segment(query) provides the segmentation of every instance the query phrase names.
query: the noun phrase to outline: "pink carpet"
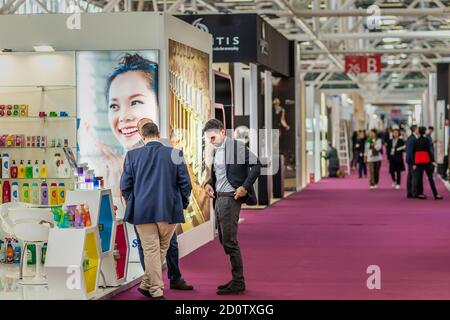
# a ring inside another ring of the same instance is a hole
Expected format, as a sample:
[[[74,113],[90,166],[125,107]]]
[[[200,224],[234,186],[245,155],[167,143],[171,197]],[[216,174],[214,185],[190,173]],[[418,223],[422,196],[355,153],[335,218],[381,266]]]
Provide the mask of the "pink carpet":
[[[168,299],[392,299],[450,299],[450,196],[441,182],[437,181],[438,189],[445,198],[442,202],[433,200],[426,180],[425,193],[430,196],[429,200],[406,199],[404,185],[401,190],[392,190],[389,176],[384,165],[381,176],[380,189],[369,191],[367,179],[359,179],[353,176],[342,179],[326,179],[264,210],[254,210],[241,212],[245,222],[240,226],[239,238],[243,254],[248,291],[244,295],[224,297],[215,295],[217,285],[228,281],[230,277],[229,263],[217,239],[181,260],[182,273],[187,280],[195,286],[194,292],[182,292],[166,289],[165,294]],[[369,290],[366,285],[367,277],[366,270],[369,265],[378,265],[381,269],[381,290]],[[113,299],[146,299],[133,288],[118,295]]]

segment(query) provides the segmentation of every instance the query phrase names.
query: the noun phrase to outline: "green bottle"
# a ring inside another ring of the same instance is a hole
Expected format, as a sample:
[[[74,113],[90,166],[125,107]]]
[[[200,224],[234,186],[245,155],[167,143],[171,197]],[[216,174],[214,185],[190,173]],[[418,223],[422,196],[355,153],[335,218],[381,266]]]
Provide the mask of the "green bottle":
[[[41,260],[42,264],[46,265],[45,264],[46,257],[47,247],[47,243],[45,243],[42,248],[41,251],[42,249]]]
[[[30,203],[30,188],[28,183],[24,183],[22,187],[22,202],[29,203]]]
[[[34,178],[33,177],[33,166],[31,164],[31,160],[28,160],[28,162],[25,169],[25,178],[30,179]]]
[[[28,265],[32,265],[36,264],[36,246],[33,244],[28,244],[27,247],[27,263]]]

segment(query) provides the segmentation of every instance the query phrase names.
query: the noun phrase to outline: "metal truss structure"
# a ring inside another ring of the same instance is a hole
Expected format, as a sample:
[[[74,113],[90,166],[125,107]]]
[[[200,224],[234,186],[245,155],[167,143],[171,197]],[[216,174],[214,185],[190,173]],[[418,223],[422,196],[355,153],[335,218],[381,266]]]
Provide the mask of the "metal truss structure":
[[[306,83],[328,90],[357,90],[366,98],[386,97],[390,95],[399,93],[405,97],[420,96],[427,85],[428,75],[436,70],[436,62],[450,62],[450,0],[251,0],[224,0],[220,1],[208,0],[0,0],[0,14],[28,13],[95,12],[140,11],[163,11],[175,14],[203,13],[258,13],[288,38],[300,42],[302,78]],[[344,58],[346,54],[373,54],[378,53],[382,55],[383,70],[381,74],[348,75],[344,73]]]

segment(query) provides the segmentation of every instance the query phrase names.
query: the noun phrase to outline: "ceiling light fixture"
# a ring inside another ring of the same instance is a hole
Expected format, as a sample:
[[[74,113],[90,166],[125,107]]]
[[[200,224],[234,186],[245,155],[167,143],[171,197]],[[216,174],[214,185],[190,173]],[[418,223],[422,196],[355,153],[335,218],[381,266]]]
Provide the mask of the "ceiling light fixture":
[[[34,50],[37,52],[54,52],[55,50],[52,46],[46,45],[39,45],[37,46],[33,46]]]

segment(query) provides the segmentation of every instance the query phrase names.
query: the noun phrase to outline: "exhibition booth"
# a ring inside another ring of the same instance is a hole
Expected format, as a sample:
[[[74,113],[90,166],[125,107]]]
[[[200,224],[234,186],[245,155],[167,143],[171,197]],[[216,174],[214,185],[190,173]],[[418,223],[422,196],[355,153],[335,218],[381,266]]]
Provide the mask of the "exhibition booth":
[[[216,71],[215,88],[216,117],[227,120],[227,128],[231,130],[236,139],[242,139],[263,162],[265,175],[259,178],[257,184],[258,204],[263,207],[272,204],[275,198],[282,198],[289,194],[288,191],[298,191],[302,186],[302,172],[298,170],[304,148],[296,147],[301,145],[301,114],[299,84],[295,77],[298,73],[300,56],[295,42],[290,43],[286,38],[256,14],[222,14],[200,15],[195,14],[177,16],[203,31],[211,33],[214,39],[213,56],[213,67]]]
[[[1,51],[0,56],[0,148],[2,156],[1,203],[12,203],[0,210],[0,299],[99,299],[136,284],[143,273],[139,260],[134,229],[122,221],[125,205],[120,193],[119,181],[126,152],[142,145],[136,126],[139,119],[147,116],[159,125],[162,137],[170,140],[173,146],[184,151],[193,188],[189,206],[185,213],[185,223],[178,228],[180,258],[214,239],[214,219],[210,202],[201,186],[206,179],[210,161],[202,135],[203,124],[213,116],[212,91],[212,36],[169,15],[160,13],[115,13],[111,14],[79,14],[77,27],[71,24],[73,16],[61,14],[45,15],[7,15],[0,20]],[[40,217],[49,217],[49,230],[38,243],[29,243],[17,216],[34,213]],[[13,24],[15,31],[14,36],[8,31]]]

